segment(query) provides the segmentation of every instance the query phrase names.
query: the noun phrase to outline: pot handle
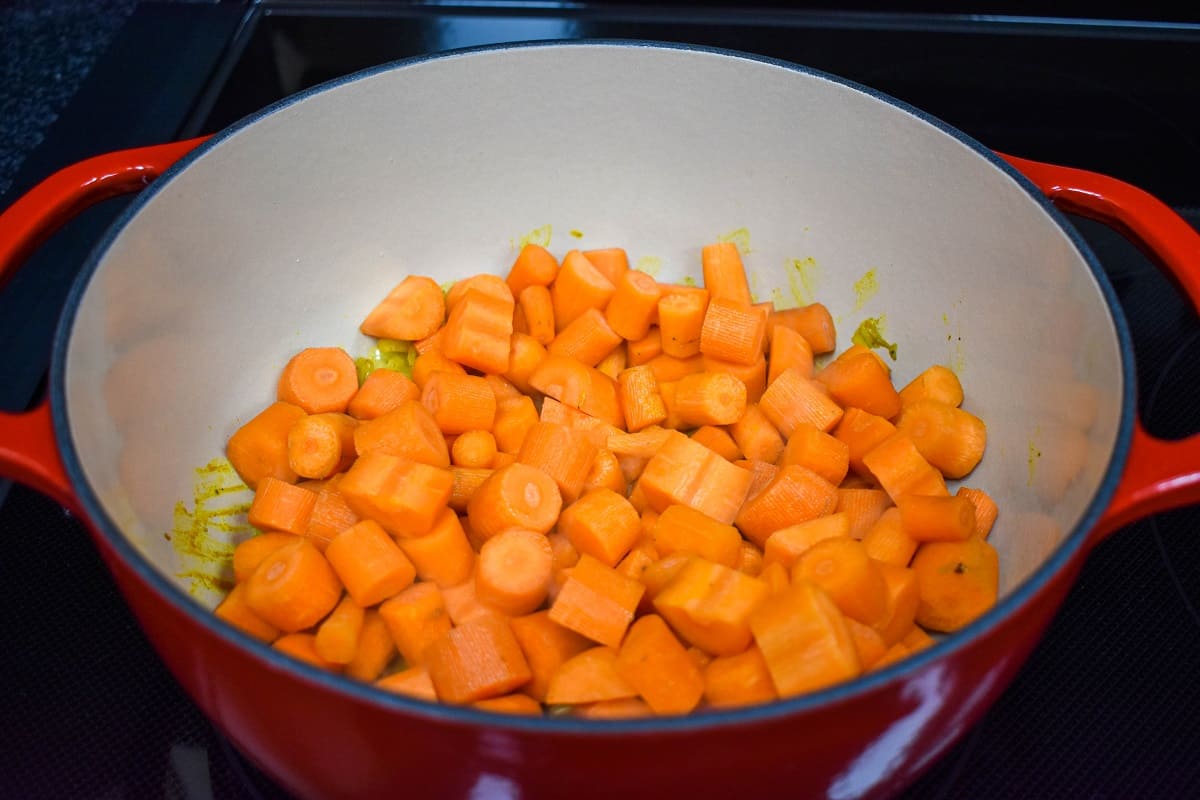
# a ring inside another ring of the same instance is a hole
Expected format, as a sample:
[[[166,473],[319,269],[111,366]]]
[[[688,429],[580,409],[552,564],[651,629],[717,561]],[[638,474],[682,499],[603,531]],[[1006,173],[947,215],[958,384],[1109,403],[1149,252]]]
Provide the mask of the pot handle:
[[[1027,177],[1061,210],[1099,221],[1120,232],[1152,260],[1189,299],[1194,310],[1200,313],[1200,233],[1154,196],[1118,179],[1079,169],[1052,165],[999,153],[1010,164]],[[1150,435],[1136,418],[1129,455],[1121,479],[1110,504],[1095,527],[1091,539],[1092,546],[1124,526],[1152,514],[1200,502],[1200,433],[1174,442]]]
[[[0,290],[41,243],[79,212],[103,200],[142,189],[208,137],[200,137],[183,141],[113,152],[89,158],[64,168],[49,176],[16,201],[0,215]],[[62,505],[76,511],[78,503],[58,451],[48,401],[43,399],[34,409],[23,413],[0,413],[0,476],[13,479],[46,494]]]

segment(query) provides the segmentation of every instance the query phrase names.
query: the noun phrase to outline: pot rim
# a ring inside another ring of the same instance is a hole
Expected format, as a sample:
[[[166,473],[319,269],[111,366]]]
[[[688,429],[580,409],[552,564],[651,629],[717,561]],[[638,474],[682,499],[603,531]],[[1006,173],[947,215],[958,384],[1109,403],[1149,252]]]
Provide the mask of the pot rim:
[[[691,733],[773,721],[846,702],[912,675],[968,647],[997,628],[1044,589],[1082,553],[1085,541],[1115,492],[1130,450],[1136,411],[1136,375],[1131,334],[1118,298],[1096,256],[1069,220],[1026,177],[978,141],[928,113],[873,88],[802,64],[733,49],[651,40],[600,38],[592,39],[527,41],[474,46],[395,60],[321,83],[268,105],[220,131],[188,153],[136,197],[95,246],[73,284],[57,326],[52,348],[49,387],[54,433],[67,475],[93,531],[104,538],[127,566],[164,601],[178,607],[197,624],[228,644],[253,654],[265,667],[286,672],[348,700],[445,724],[483,726],[538,734],[612,735],[680,732]],[[630,48],[690,51],[771,65],[857,90],[916,117],[950,135],[1013,179],[1052,217],[1082,255],[1102,293],[1117,334],[1122,370],[1121,408],[1116,440],[1104,475],[1079,521],[1047,559],[995,606],[966,627],[927,648],[885,668],[818,691],[754,706],[732,709],[708,709],[688,715],[621,720],[585,720],[569,717],[524,717],[409,698],[302,662],[221,621],[167,577],[136,549],[105,510],[87,480],[70,431],[65,394],[66,354],[78,307],[99,264],[132,218],[170,181],[225,140],[262,119],[310,97],[359,80],[429,62],[506,50],[556,49],[565,47]]]

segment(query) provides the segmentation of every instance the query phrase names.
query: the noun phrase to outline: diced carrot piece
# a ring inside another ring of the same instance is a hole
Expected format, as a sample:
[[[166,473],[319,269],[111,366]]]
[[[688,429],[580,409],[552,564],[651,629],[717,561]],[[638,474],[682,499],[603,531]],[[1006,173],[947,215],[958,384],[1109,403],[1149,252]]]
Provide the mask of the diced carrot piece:
[[[478,709],[498,713],[528,716],[541,716],[543,712],[541,704],[527,694],[516,693],[477,701],[471,705]]]
[[[946,496],[948,491],[941,473],[924,459],[906,433],[898,431],[865,454],[862,458],[865,467],[894,501],[906,494],[916,494]]]
[[[899,509],[903,528],[907,535],[918,542],[941,541],[963,541],[974,533],[976,526],[974,506],[968,497],[960,496],[928,496],[907,494],[899,497],[896,504]]]
[[[362,420],[375,418],[396,408],[404,402],[419,399],[420,390],[410,377],[401,372],[384,368],[377,368],[371,372],[348,403],[347,413],[353,417]]]
[[[476,593],[481,601],[505,615],[516,616],[530,613],[541,606],[547,595],[553,571],[553,554],[551,546],[544,534],[531,531],[514,529],[499,533],[487,540],[480,551],[475,574]]]
[[[801,334],[809,343],[814,353],[818,355],[834,351],[836,347],[836,334],[832,315],[823,304],[815,303],[802,307],[776,310],[770,319],[770,327],[782,326],[787,327]]]
[[[726,429],[712,425],[704,425],[694,431],[691,435],[691,439],[704,445],[721,457],[732,462],[740,459],[744,456],[737,443]]]
[[[686,714],[693,710],[700,702],[704,689],[704,682],[700,669],[660,616],[650,614],[641,617],[631,626],[618,652],[615,664],[618,674],[627,681],[657,714]]]
[[[872,666],[870,671],[877,671],[896,663],[908,657],[912,653],[903,643],[897,642],[889,647],[881,658]]]
[[[444,437],[435,419],[425,406],[415,400],[405,402],[395,409],[372,420],[362,422],[355,428],[354,439],[356,451],[360,457],[370,453],[380,453],[393,456],[399,456],[435,467],[448,467],[450,463],[449,451]]]
[[[345,675],[364,681],[376,681],[396,655],[395,645],[387,626],[375,608],[365,610],[354,657],[345,667]]]
[[[645,570],[657,560],[657,550],[652,547],[635,547],[615,566],[618,572],[634,580],[640,581]]]
[[[429,672],[425,667],[415,666],[375,680],[375,686],[390,692],[404,695],[431,702],[437,702],[439,698]]]
[[[699,351],[709,357],[738,364],[751,365],[763,358],[767,316],[766,310],[760,307],[720,298],[712,297],[707,307],[701,331]]]
[[[438,514],[430,531],[424,536],[399,540],[398,544],[413,564],[417,575],[423,581],[430,581],[443,588],[457,585],[469,577],[475,562],[475,552],[470,545],[458,517],[452,509],[447,508]]]
[[[563,404],[551,397],[543,397],[540,418],[540,422],[553,422],[564,426],[582,435],[586,441],[599,448],[606,448],[609,436],[621,432],[620,428],[606,421],[592,416],[578,409]]]
[[[845,443],[848,448],[850,469],[860,476],[870,476],[870,473],[862,461],[864,455],[896,433],[896,427],[888,420],[854,407],[846,408],[843,417],[833,432],[834,437]]]
[[[663,353],[677,358],[686,358],[699,354],[701,334],[709,299],[708,291],[702,288],[663,285],[657,309],[659,327]]]
[[[768,597],[768,584],[727,567],[695,557],[655,596],[653,603],[655,609],[685,641],[715,655],[732,655],[744,650],[751,641],[750,616]]]
[[[641,533],[641,521],[637,512],[624,496],[606,488],[592,490],[564,508],[558,520],[557,530],[565,535],[579,553],[589,555],[610,567],[615,567],[630,549]]]
[[[651,359],[645,364],[657,382],[661,383],[677,381],[683,377],[704,371],[704,358],[699,354],[683,358],[662,354]]]
[[[704,670],[704,696],[710,705],[717,708],[745,706],[772,701],[778,697],[765,660],[760,649],[754,644],[741,653],[714,658]]]
[[[552,354],[573,358],[590,367],[594,367],[615,348],[621,343],[622,339],[609,325],[603,313],[595,308],[589,308],[560,330],[546,350]]]
[[[415,580],[415,567],[382,526],[370,519],[365,519],[339,534],[327,546],[325,556],[350,594],[359,605],[365,607],[374,605],[404,589]]]
[[[743,262],[735,243],[726,241],[717,241],[706,245],[702,248],[701,255],[703,282],[714,300],[719,299],[748,307],[752,302],[749,286]]]
[[[626,368],[617,377],[618,396],[627,430],[635,432],[651,425],[656,425],[666,419],[666,411],[657,382],[652,371],[647,365]]]
[[[356,456],[353,436],[357,421],[346,414],[330,412],[309,415],[297,420],[288,433],[288,452],[289,464],[298,476],[316,479],[323,479],[348,468]]]
[[[551,677],[545,697],[546,704],[580,704],[634,697],[638,691],[616,670],[617,650],[610,646],[601,646],[588,649],[570,658],[560,665]]]
[[[654,545],[660,556],[666,556],[679,552],[689,552],[709,561],[729,567],[736,567],[740,559],[742,542],[740,533],[734,526],[721,523],[694,509],[683,505],[671,505],[660,514],[654,529]]]
[[[358,647],[358,641],[364,619],[364,609],[356,603],[351,596],[345,595],[334,609],[320,624],[316,632],[314,645],[317,652],[325,661],[344,665],[352,661]]]
[[[476,590],[476,584],[473,574],[469,579],[460,584],[442,589],[443,601],[451,621],[454,625],[459,626],[478,618],[486,616],[503,616],[499,611],[487,605],[478,598]]]
[[[746,496],[750,483],[750,474],[721,458],[707,448],[675,432],[647,464],[638,481],[650,506],[660,513],[673,503],[691,507],[724,524],[732,523]]]
[[[870,670],[885,655],[888,648],[880,635],[875,629],[860,622],[850,617],[846,617],[845,621],[858,654],[860,662],[864,670]]]
[[[630,339],[627,343],[628,366],[637,366],[649,363],[662,354],[662,343],[660,329],[656,326],[651,326],[646,335],[638,339]],[[653,314],[657,316],[657,300]]]
[[[298,476],[290,466],[288,456],[288,435],[294,423],[305,416],[306,412],[298,405],[278,401],[268,406],[241,427],[231,436],[226,445],[226,456],[242,480],[253,490],[264,477],[271,477],[290,483],[296,482]]]
[[[441,348],[445,356],[463,365],[486,373],[503,374],[508,370],[511,339],[513,333],[512,322],[515,304],[510,297],[506,302],[503,298],[490,296],[477,289],[469,289],[448,314]]]
[[[801,580],[782,592],[769,598],[749,620],[755,642],[762,653],[773,682],[781,697],[789,697],[817,690],[858,676],[862,670],[857,650],[842,613],[824,590],[809,581]]]
[[[631,341],[641,340],[646,337],[657,316],[657,306],[661,293],[660,287],[653,277],[643,272],[629,269],[614,282],[615,290],[605,312],[607,321],[612,330],[624,339]]]
[[[615,285],[578,250],[571,250],[563,257],[557,277],[551,287],[551,291],[556,323],[556,330],[560,331],[590,308],[604,310],[615,292]]]
[[[309,516],[304,536],[323,552],[333,538],[347,528],[358,522],[360,518],[346,502],[338,487],[341,479],[341,475],[329,479],[317,492],[317,497]]]
[[[827,387],[832,398],[842,407],[856,407],[885,418],[891,418],[900,412],[900,400],[887,371],[876,355],[868,351],[845,358],[839,358],[829,364],[816,375],[815,379]]]
[[[511,290],[504,279],[496,275],[488,273],[478,273],[454,282],[445,295],[446,309],[448,314],[452,312],[461,300],[471,291],[476,291],[486,296],[510,305],[515,303],[515,295]]]
[[[550,619],[598,643],[615,647],[619,645],[632,619],[644,589],[642,585],[586,554],[582,555],[549,609]]]
[[[845,538],[849,536],[849,516],[843,512],[836,512],[795,524],[778,530],[768,536],[763,547],[763,555],[764,565],[779,563],[790,570],[799,558],[816,544],[827,539],[838,538]]]
[[[844,615],[868,625],[876,624],[885,616],[887,599],[886,585],[877,564],[868,556],[862,543],[848,537],[834,537],[817,542],[799,556],[791,571],[792,585],[804,580],[810,581],[826,591]]]
[[[531,466],[549,476],[557,487],[562,501],[569,503],[577,499],[589,474],[598,449],[584,434],[560,424],[540,421],[529,430],[518,454],[518,463]]]
[[[913,625],[906,633],[900,641],[906,646],[911,653],[933,646],[936,642],[927,632],[918,625]]]
[[[743,459],[734,463],[752,474],[750,488],[747,494],[747,501],[755,497],[775,479],[779,473],[780,468],[772,463],[764,461]]]
[[[784,567],[781,562],[777,561],[765,564],[759,576],[762,581],[768,585],[770,595],[774,595],[783,591],[789,587],[791,583],[790,575],[788,569]]]
[[[472,429],[457,436],[451,448],[451,461],[456,466],[471,468],[485,468],[490,467],[498,450],[495,437],[489,430]]]
[[[492,473],[479,487],[472,496],[467,509],[472,528],[483,542],[504,531],[516,529],[544,534],[555,525],[562,507],[562,497],[554,480],[547,472],[522,462],[517,462]]]
[[[918,400],[910,403],[901,411],[896,423],[898,429],[907,433],[922,456],[947,477],[953,479],[963,478],[975,468],[982,459],[986,448],[987,432],[986,426],[980,418],[952,405],[932,400]]]
[[[517,310],[524,314],[528,336],[543,347],[551,343],[555,337],[555,322],[553,305],[550,291],[546,286],[532,285],[522,290],[518,297]]]
[[[266,557],[279,548],[297,541],[297,537],[293,534],[280,531],[264,531],[243,540],[235,546],[232,558],[232,565],[235,581],[240,584],[249,578]]]
[[[578,717],[589,719],[625,719],[653,717],[654,713],[647,703],[639,697],[625,697],[611,700],[607,700],[576,706]]]
[[[874,626],[887,646],[891,646],[900,641],[908,631],[914,627],[920,598],[917,574],[913,569],[888,563],[878,562],[878,567],[884,579],[887,591],[886,613],[882,619]]]
[[[412,585],[383,602],[379,607],[379,612],[400,654],[410,666],[423,665],[425,651],[431,644],[446,634],[452,628],[442,592],[435,583],[421,582]]]
[[[907,534],[902,523],[901,513],[897,507],[886,509],[861,539],[869,556],[878,561],[903,567],[908,565],[919,543]]]
[[[739,546],[739,557],[733,568],[752,577],[758,577],[761,573],[764,563],[764,553],[758,546],[753,543],[743,539]]]
[[[366,317],[359,328],[366,336],[407,341],[413,341],[427,337],[442,325],[446,312],[445,297],[441,289],[433,279],[425,276],[409,275],[390,291],[386,296]]]
[[[530,385],[538,391],[564,404],[618,427],[624,426],[618,398],[616,381],[595,369],[567,356],[548,354],[529,378]]]
[[[651,426],[635,433],[612,432],[605,441],[605,447],[618,456],[631,456],[639,458],[649,459],[659,452],[670,439],[679,434],[658,426]]]
[[[820,388],[820,384],[803,376],[799,368],[792,368],[783,372],[764,392],[758,404],[762,411],[786,439],[791,437],[797,426],[802,423],[808,423],[822,431],[829,431],[839,422],[843,414],[842,408]]]
[[[995,605],[998,595],[998,558],[996,550],[987,541],[977,537],[972,537],[963,541],[922,543],[913,559],[912,567],[916,574],[920,597],[916,620],[919,625],[929,630],[949,633],[963,628]]]
[[[280,376],[278,384],[278,400],[298,406],[310,414],[329,412],[345,412],[349,402],[359,388],[356,368],[353,360],[342,348],[326,347],[309,347],[302,350],[290,358]]]
[[[298,540],[275,550],[264,559],[244,584],[246,605],[259,617],[282,632],[293,633],[310,627],[325,617],[338,603],[342,594],[342,586],[326,558],[307,540]]]
[[[998,515],[998,507],[994,500],[982,489],[960,486],[955,494],[968,498],[975,508],[976,525],[974,534],[984,539],[988,537]]]
[[[748,539],[762,546],[771,534],[783,528],[833,512],[837,501],[836,487],[812,471],[797,464],[781,469],[775,478],[759,493],[745,502],[733,522]]]
[[[412,347],[419,355],[434,350],[440,352],[441,348],[443,332],[443,327],[439,327],[433,334],[413,342]]]
[[[260,617],[246,602],[246,587],[238,583],[222,600],[213,611],[216,616],[253,637],[267,643],[274,641],[280,634],[278,629]]]
[[[839,488],[837,510],[848,515],[850,523],[849,535],[856,539],[862,540],[866,534],[892,503],[887,493],[879,489],[857,488]]]
[[[703,371],[730,375],[741,381],[746,388],[747,403],[755,403],[759,402],[767,386],[767,378],[768,368],[766,359],[762,356],[749,365],[723,360],[706,355],[702,355],[702,363]]]
[[[538,413],[532,399],[526,395],[516,398],[499,400],[495,420],[492,431],[499,451],[517,455],[528,432],[538,421]]]
[[[622,247],[609,247],[586,250],[582,254],[602,273],[615,285],[625,273],[629,272],[629,265],[627,253]]]
[[[627,481],[621,467],[618,457],[606,448],[601,448],[597,452],[594,462],[582,490],[584,494],[595,489],[604,488],[618,493],[624,498],[628,491]]]
[[[849,451],[847,445],[833,436],[807,423],[800,423],[794,429],[777,463],[782,467],[798,464],[815,472],[834,485],[840,484],[847,474],[849,465]]]
[[[918,375],[899,392],[902,406],[907,406],[919,400],[929,399],[956,407],[962,404],[964,397],[962,385],[953,371],[943,365],[933,365]]]
[[[486,379],[478,376],[437,373],[428,380],[422,390],[421,403],[429,412],[443,434],[459,434],[474,430],[490,431],[494,422],[497,404],[494,392]]]
[[[450,468],[453,479],[453,485],[450,497],[448,501],[448,507],[460,513],[467,513],[471,499],[479,488],[492,474],[495,470],[488,468],[471,468],[454,466]]]
[[[721,373],[700,372],[682,377],[676,384],[674,409],[683,425],[690,428],[706,425],[726,425],[736,423],[743,415],[747,404],[745,385],[735,377]]]
[[[271,644],[273,648],[290,656],[318,668],[337,673],[342,670],[342,665],[327,661],[321,657],[316,650],[314,634],[297,632],[282,635]]]
[[[523,245],[508,273],[506,281],[513,296],[518,296],[529,286],[547,287],[553,283],[558,271],[558,261],[552,253],[543,246],[531,242]]]
[[[597,370],[611,379],[615,381],[621,372],[628,366],[627,357],[627,350],[624,342],[622,341],[602,359],[596,366]]]
[[[449,703],[467,703],[508,693],[528,682],[532,675],[521,649],[506,620],[498,616],[483,616],[450,630],[431,643],[424,651],[425,663],[439,698]]]
[[[644,597],[647,609],[652,608],[652,601],[680,572],[685,566],[698,556],[690,552],[684,551],[662,557],[648,565],[643,569],[640,580],[645,589]]]
[[[247,521],[258,529],[280,531],[300,536],[305,532],[311,512],[317,497],[316,492],[267,476],[259,483],[247,516]]]
[[[750,460],[768,462],[773,464],[778,461],[785,448],[785,442],[776,427],[756,403],[747,404],[742,417],[729,426],[729,433],[746,458]]]
[[[524,688],[525,692],[537,700],[544,702],[551,678],[559,667],[569,659],[593,646],[592,642],[579,634],[551,620],[548,611],[544,610],[510,620],[511,629],[522,649],[531,670],[532,678]]]
[[[814,358],[811,346],[802,335],[790,328],[783,326],[774,326],[770,340],[770,356],[768,362],[767,385],[771,384],[785,370],[792,367],[797,368],[805,378],[813,378]]]
[[[418,355],[412,366],[412,378],[414,383],[420,390],[432,375],[442,372],[461,375],[467,374],[465,369],[462,365],[446,356],[441,349],[432,349]]]

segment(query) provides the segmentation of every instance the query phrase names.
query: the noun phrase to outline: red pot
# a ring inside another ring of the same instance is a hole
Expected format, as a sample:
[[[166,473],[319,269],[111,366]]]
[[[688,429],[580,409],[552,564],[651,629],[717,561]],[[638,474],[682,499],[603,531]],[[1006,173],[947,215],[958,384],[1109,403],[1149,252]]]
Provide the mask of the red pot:
[[[27,414],[0,417],[0,473],[34,486],[81,515],[129,604],[167,665],[204,712],[259,767],[302,797],[374,797],[406,792],[430,797],[691,796],[884,797],[899,791],[949,748],[1007,686],[1047,626],[1095,542],[1136,518],[1200,500],[1200,441],[1165,442],[1149,437],[1136,420],[1131,343],[1121,312],[1097,262],[1058,209],[1098,219],[1124,232],[1169,272],[1194,305],[1200,303],[1200,237],[1160,201],[1111,177],[994,154],[935,119],[862,87],[793,65],[695,48],[589,43],[490,48],[390,65],[289,99],[217,136],[95,157],[52,176],[0,215],[0,280],[10,275],[41,239],[91,202],[151,184],[83,270],[58,328],[47,403]],[[998,606],[961,632],[900,663],[842,686],[753,709],[628,722],[513,718],[409,700],[302,665],[218,621],[193,595],[160,537],[196,466],[215,456],[234,426],[269,399],[274,372],[299,345],[340,343],[354,351],[355,319],[406,270],[454,276],[510,263],[514,236],[548,223],[661,259],[666,279],[677,278],[699,245],[721,231],[746,225],[756,236],[747,260],[765,289],[788,286],[780,265],[813,253],[832,268],[820,297],[845,324],[887,308],[890,332],[902,343],[896,382],[955,351],[970,405],[992,426],[988,458],[971,480],[997,495],[1003,510],[994,537],[1007,577]],[[878,267],[880,290],[873,308],[852,290],[856,268]],[[1070,464],[1034,454],[1076,452]]]

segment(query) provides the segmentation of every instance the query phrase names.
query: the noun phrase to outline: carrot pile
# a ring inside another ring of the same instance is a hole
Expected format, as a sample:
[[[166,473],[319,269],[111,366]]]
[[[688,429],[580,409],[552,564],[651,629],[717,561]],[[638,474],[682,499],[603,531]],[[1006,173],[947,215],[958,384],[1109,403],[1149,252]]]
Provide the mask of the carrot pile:
[[[835,355],[834,320],[820,303],[786,310],[753,301],[741,256],[732,243],[716,242],[702,248],[703,286],[667,284],[630,267],[623,249],[571,250],[560,259],[536,243],[524,245],[506,277],[475,274],[444,290],[428,277],[406,277],[365,317],[360,330],[381,340],[375,361],[357,362],[339,348],[311,347],[294,355],[279,376],[277,398],[228,439],[227,457],[255,495],[248,520],[262,532],[238,545],[232,559],[236,585],[215,611],[225,621],[299,659],[408,696],[514,714],[570,713],[586,718],[637,717],[754,704],[813,691],[891,664],[969,623],[997,601],[998,557],[987,539],[998,509],[985,490],[945,483],[967,477],[984,456],[987,427],[963,407],[963,388],[951,370],[934,365],[898,390],[882,357],[858,344]]]

